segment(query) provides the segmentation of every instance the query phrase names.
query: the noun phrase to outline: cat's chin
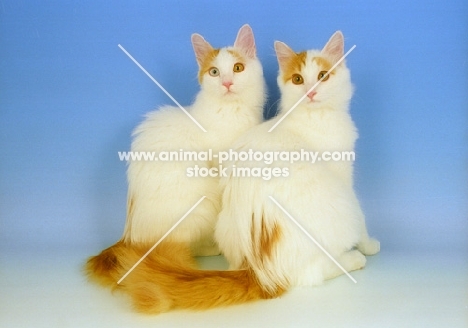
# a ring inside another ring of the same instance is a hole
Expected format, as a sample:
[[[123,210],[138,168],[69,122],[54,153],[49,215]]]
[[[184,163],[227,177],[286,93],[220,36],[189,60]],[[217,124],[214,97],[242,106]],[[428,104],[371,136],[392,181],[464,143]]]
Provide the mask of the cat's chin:
[[[314,99],[306,98],[303,103],[308,107],[310,108],[314,108],[321,105],[322,101],[317,99]]]
[[[230,90],[226,90],[222,95],[223,99],[228,100],[236,100],[240,98],[238,94],[234,91]]]

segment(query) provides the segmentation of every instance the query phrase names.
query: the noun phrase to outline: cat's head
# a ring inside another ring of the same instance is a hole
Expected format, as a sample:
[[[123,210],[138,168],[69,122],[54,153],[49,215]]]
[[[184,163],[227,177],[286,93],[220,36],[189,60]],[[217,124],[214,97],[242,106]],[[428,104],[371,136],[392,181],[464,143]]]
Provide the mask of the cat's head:
[[[251,27],[246,24],[240,28],[234,46],[217,49],[213,48],[200,34],[192,34],[192,43],[199,68],[198,78],[203,92],[224,101],[238,101],[251,100],[262,105],[265,97],[264,90],[264,82],[262,66],[256,56],[256,49],[254,36]]]
[[[330,39],[322,50],[310,50],[296,53],[284,43],[279,41],[275,41],[275,49],[280,69],[278,79],[278,83],[281,93],[281,112],[288,111],[302,97],[307,94],[301,103],[301,107],[305,104],[309,109],[318,108],[346,108],[352,95],[353,88],[351,83],[349,71],[346,66],[344,59],[335,69],[329,70],[344,56],[344,41],[343,34],[338,30]],[[324,76],[323,80],[310,92],[308,91]]]

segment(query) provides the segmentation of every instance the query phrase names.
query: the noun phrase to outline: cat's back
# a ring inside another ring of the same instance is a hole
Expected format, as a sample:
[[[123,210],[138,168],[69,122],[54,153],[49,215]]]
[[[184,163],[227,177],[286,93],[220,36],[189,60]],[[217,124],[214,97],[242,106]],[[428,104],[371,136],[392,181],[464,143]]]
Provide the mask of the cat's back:
[[[191,149],[196,148],[197,141],[204,132],[179,108],[172,106],[165,106],[147,114],[144,121],[139,124],[133,133],[132,151],[137,151],[177,151],[180,149]]]

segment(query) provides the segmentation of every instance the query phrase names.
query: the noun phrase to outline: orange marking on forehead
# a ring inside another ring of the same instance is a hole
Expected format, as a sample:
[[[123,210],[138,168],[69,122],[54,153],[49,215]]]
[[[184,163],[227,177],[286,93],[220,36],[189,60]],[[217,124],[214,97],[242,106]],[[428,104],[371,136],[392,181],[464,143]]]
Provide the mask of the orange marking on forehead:
[[[228,53],[229,53],[238,60],[244,62],[245,62],[245,59],[243,55],[239,52],[233,49],[229,49],[228,51],[227,49]]]
[[[303,51],[305,52],[296,53],[296,55],[291,58],[290,59],[286,66],[284,71],[282,72],[283,74],[283,78],[284,82],[286,82],[292,78],[293,74],[298,73],[300,73],[302,68],[305,64],[307,55],[307,52]]]
[[[202,83],[204,74],[209,71],[209,70],[212,66],[213,60],[218,56],[220,49],[214,49],[209,53],[207,54],[200,65],[198,76],[199,82]]]
[[[313,60],[322,70],[329,71],[333,65],[332,66],[331,62],[326,59],[322,57],[314,57]]]

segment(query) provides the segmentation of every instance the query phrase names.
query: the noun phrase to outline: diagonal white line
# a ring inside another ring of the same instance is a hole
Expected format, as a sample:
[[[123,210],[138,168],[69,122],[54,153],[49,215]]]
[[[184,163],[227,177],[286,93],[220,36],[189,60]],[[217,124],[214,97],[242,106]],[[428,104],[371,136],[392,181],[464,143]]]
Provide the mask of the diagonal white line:
[[[308,92],[301,97],[276,123],[267,131],[269,132],[273,131],[276,127],[278,125],[300,104],[307,96],[307,95],[315,89],[322,81],[324,79],[329,75],[329,73],[335,69],[349,54],[356,46],[355,44],[351,49],[349,49],[347,53],[336,63],[332,66],[330,70],[318,81],[312,86]]]
[[[179,103],[164,87],[145,70],[124,48],[124,47],[119,44],[118,43],[118,47],[136,64],[153,82],[171,99],[188,117],[204,132],[207,132],[203,127],[194,117],[190,115],[186,109],[182,106]]]
[[[286,215],[304,232],[316,245],[318,247],[339,267],[354,283],[357,283],[357,281],[332,257],[315,239],[297,222],[272,196],[268,196]]]
[[[166,234],[161,237],[162,238],[146,252],[139,261],[136,262],[127,272],[116,284],[120,284],[137,266],[155,249],[172,231],[190,214],[206,197],[207,196],[203,196],[200,200],[198,200],[196,204],[191,207],[174,225],[173,227],[166,232]]]

